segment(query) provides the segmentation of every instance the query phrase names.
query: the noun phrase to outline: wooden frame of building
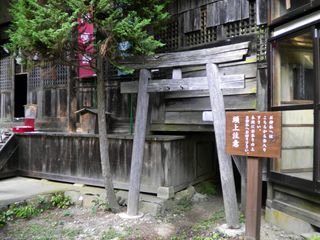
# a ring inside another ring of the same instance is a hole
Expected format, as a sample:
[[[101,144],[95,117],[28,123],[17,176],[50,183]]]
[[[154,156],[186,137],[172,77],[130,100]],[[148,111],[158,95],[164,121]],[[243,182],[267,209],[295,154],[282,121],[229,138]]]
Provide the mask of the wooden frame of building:
[[[320,8],[319,1],[286,1],[270,0],[269,5],[269,19],[270,33],[269,46],[270,50],[269,55],[270,110],[282,112],[282,128],[283,138],[281,158],[272,159],[269,177],[267,204],[267,216],[270,221],[297,233],[316,231],[320,226],[320,210],[319,206],[320,200],[320,173],[319,168],[320,164],[319,151],[319,109],[319,70],[320,55],[319,38]],[[279,217],[290,222],[298,228],[292,227],[279,221]]]

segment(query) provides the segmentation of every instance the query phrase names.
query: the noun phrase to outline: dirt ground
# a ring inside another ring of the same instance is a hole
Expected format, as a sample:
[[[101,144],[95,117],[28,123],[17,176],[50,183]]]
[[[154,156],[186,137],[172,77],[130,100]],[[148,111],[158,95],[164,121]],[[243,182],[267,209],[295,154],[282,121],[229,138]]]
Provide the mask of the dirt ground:
[[[114,214],[95,207],[85,209],[83,208],[74,206],[67,209],[62,209],[48,210],[38,216],[26,220],[22,219],[11,221],[0,230],[0,240],[27,240],[31,239],[44,240],[54,239],[58,240],[69,239],[97,239],[101,240],[112,239],[169,239],[173,240],[192,239],[196,240],[225,239],[244,239],[243,236],[233,237],[228,237],[217,231],[217,227],[224,223],[224,216],[222,198],[220,195],[208,197],[201,196],[196,199],[194,198],[190,201],[172,202],[172,208],[156,217],[146,214],[141,218],[133,220],[123,219],[118,214]],[[262,221],[261,240],[276,240],[303,239],[302,237],[283,231],[277,227],[266,223]]]

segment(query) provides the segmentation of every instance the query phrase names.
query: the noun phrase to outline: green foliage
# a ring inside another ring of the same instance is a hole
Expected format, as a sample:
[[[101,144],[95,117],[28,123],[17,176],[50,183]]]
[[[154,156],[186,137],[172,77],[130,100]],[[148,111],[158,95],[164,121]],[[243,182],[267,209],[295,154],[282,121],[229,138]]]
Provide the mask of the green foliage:
[[[59,193],[56,193],[52,196],[50,201],[52,205],[52,206],[64,209],[70,207],[73,203],[70,197],[63,195],[65,194],[61,192],[57,192]]]
[[[320,240],[320,235],[315,235],[310,238],[308,239],[311,240]]]
[[[103,232],[101,239],[102,240],[109,240],[121,237],[122,235],[119,233],[113,228],[109,228],[108,230]]]
[[[246,219],[245,220],[245,216],[242,212],[239,217],[239,222],[243,224],[244,224]]]
[[[63,213],[64,218],[65,217],[68,217],[73,215],[71,211],[67,210],[66,209]]]
[[[94,214],[96,214],[99,209],[104,211],[108,211],[111,210],[110,206],[107,202],[102,200],[98,198],[97,198],[93,200],[92,199],[93,205],[91,208],[91,212]]]
[[[20,0],[13,2],[10,11],[12,18],[12,25],[8,33],[11,41],[5,46],[13,52],[20,53],[24,57],[31,60],[36,53],[47,59],[65,58],[65,53],[76,47],[77,38],[75,32],[78,24],[77,19],[80,16],[86,16],[90,12],[93,16],[93,20],[96,31],[96,41],[98,48],[106,51],[95,51],[112,60],[118,55],[118,44],[125,41],[130,42],[129,47],[126,51],[127,54],[142,55],[150,55],[163,44],[152,36],[152,29],[160,30],[169,16],[165,10],[168,0],[163,1],[159,0],[90,0],[86,1],[72,0],[48,0],[44,1],[32,0]],[[81,51],[81,49],[75,49],[75,51]]]
[[[217,187],[213,182],[209,181],[205,181],[195,186],[196,191],[202,194],[205,194],[211,196],[215,195],[217,192]]]
[[[61,233],[63,236],[73,239],[78,236],[78,235],[82,233],[82,229],[65,228],[64,228]]]
[[[224,235],[218,232],[213,233],[212,235],[208,236],[200,236],[192,237],[192,240],[220,240],[227,239]]]
[[[10,10],[10,13],[12,17],[12,25],[8,33],[10,37],[10,43],[6,46],[12,51],[22,51],[23,55],[27,57],[31,57],[38,53],[48,57],[53,53],[58,53],[60,54],[63,49],[62,45],[66,43],[70,36],[72,30],[76,25],[77,11],[67,13],[66,10],[68,9],[62,8],[62,1],[48,0],[46,5],[40,4],[38,0],[18,0],[20,1],[15,1]]]
[[[176,214],[183,214],[185,212],[190,211],[192,207],[192,203],[190,198],[186,197],[181,198],[179,201],[178,201],[173,209],[173,213]]]
[[[30,206],[26,205],[28,206],[24,206],[18,207],[13,209],[15,216],[15,217],[20,218],[29,218],[37,215],[43,212],[43,209],[39,209],[34,206]]]
[[[210,218],[202,221],[196,224],[192,227],[192,230],[197,231],[207,230],[208,229],[215,224],[220,220],[224,218],[224,211],[222,210],[215,212]]]
[[[7,222],[10,218],[11,217],[7,215],[7,212],[1,212],[0,215],[0,227],[4,227],[2,226],[6,225]]]
[[[12,204],[7,210],[0,212],[0,227],[3,227],[7,222],[16,218],[30,218],[36,216],[53,207],[62,208],[64,209],[67,208],[73,204],[70,198],[65,196],[62,192],[54,193],[51,198],[45,197],[39,197],[34,201],[28,204],[25,203],[21,205]],[[71,216],[71,212],[66,210],[64,213],[64,216]]]

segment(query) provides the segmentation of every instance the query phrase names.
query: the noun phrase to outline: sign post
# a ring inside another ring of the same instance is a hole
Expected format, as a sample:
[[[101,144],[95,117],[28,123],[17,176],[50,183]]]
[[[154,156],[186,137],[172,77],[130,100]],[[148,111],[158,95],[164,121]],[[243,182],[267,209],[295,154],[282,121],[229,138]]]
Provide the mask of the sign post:
[[[246,214],[246,234],[245,239],[250,240],[260,240],[261,210],[262,176],[262,159],[258,158],[276,158],[280,157],[281,149],[281,112],[228,112],[226,115],[226,152],[231,155],[239,155],[248,157],[247,164],[247,191]]]

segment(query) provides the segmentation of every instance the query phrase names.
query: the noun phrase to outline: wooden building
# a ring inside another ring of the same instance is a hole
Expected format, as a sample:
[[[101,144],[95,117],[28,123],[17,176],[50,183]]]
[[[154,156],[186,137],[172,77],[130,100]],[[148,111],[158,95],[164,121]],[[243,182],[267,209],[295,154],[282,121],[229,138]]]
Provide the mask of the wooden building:
[[[268,43],[270,51],[268,65],[269,69],[270,95],[270,111],[282,111],[282,153],[280,159],[273,159],[270,169],[267,205],[267,215],[270,221],[299,232],[308,232],[320,229],[320,175],[319,140],[319,75],[320,52],[319,43],[320,1],[305,0],[301,1],[295,1],[269,0],[269,20],[270,36]]]
[[[80,114],[76,116],[78,133],[70,132],[70,124],[76,111],[86,108],[93,112],[96,107],[96,80],[92,78],[72,80],[72,73],[69,67],[48,62],[29,70],[15,59],[4,52],[0,60],[0,127],[14,126],[16,118],[23,117],[23,104],[37,104],[36,133],[17,134],[16,138],[19,149],[14,153],[0,177],[19,175],[37,177],[74,182],[81,182],[102,186],[101,171],[98,150],[98,137],[94,134],[95,122],[91,120],[93,132],[88,131],[87,121],[84,132],[82,126],[84,120]],[[188,51],[192,59],[197,57],[197,51],[204,49],[213,49],[234,44],[243,44],[247,46],[240,59],[218,62],[221,78],[228,82],[228,88],[222,90],[226,110],[267,110],[267,64],[266,60],[267,40],[267,8],[264,0],[175,0],[169,8],[172,17],[167,27],[156,36],[166,44],[163,53]],[[158,187],[173,187],[177,191],[197,181],[217,175],[217,161],[212,122],[204,120],[203,112],[211,110],[208,90],[202,89],[190,91],[172,91],[150,94],[150,120],[149,131],[145,146],[144,167],[142,179],[142,191],[156,193]],[[108,115],[108,130],[110,134],[110,152],[116,188],[127,189],[131,155],[134,114],[136,107],[136,93],[120,83],[137,80],[137,75],[124,76],[113,68],[108,73],[109,79],[105,82],[106,100],[106,111]],[[179,78],[200,78],[205,76],[206,70],[203,64],[179,66]],[[169,68],[161,68],[156,65],[151,70],[153,79],[173,79],[172,73],[175,68],[174,64]],[[0,34],[9,22],[8,18],[0,23]],[[241,77],[239,81],[232,82],[231,75]]]

